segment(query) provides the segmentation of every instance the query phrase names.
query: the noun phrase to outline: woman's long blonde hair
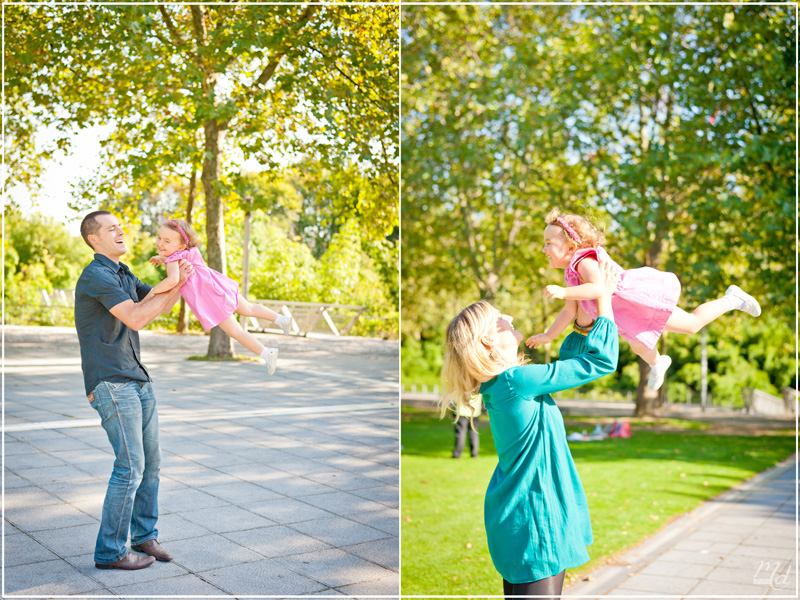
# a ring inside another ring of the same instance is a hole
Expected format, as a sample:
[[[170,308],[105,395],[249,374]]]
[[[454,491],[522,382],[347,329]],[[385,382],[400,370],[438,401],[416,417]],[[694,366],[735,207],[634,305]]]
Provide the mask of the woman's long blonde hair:
[[[495,352],[492,352],[482,344],[481,337],[489,332],[496,322],[499,311],[486,301],[482,300],[471,305],[460,312],[450,323],[447,329],[442,374],[443,395],[440,409],[442,418],[451,407],[461,407],[468,414],[476,412],[469,401],[479,392],[480,384],[489,380],[511,367],[521,364],[518,356],[512,362]]]

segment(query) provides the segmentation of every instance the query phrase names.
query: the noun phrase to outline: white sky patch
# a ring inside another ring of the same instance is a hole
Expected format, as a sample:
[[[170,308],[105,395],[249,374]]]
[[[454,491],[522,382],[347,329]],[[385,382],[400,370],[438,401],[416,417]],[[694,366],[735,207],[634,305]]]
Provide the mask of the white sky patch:
[[[108,137],[113,130],[113,126],[95,126],[77,131],[72,137],[72,143],[67,154],[58,151],[55,157],[47,166],[41,178],[42,187],[37,198],[32,198],[28,190],[24,188],[9,189],[8,194],[24,214],[38,213],[65,224],[71,235],[80,236],[80,222],[82,214],[71,209],[68,204],[71,199],[72,186],[79,183],[81,179],[89,178],[101,165],[100,150],[100,141]],[[42,129],[39,135],[43,146],[52,142],[64,134],[53,128]]]

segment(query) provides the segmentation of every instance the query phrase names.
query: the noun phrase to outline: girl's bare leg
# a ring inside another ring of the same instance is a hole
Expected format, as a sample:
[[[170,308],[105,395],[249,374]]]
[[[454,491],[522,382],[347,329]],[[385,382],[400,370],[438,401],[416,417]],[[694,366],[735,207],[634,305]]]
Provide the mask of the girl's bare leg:
[[[235,312],[240,315],[244,316],[253,317],[266,320],[273,322],[279,317],[278,313],[263,305],[251,303],[240,294],[238,295],[238,305]]]
[[[731,306],[728,300],[723,297],[703,304],[696,308],[691,314],[681,309],[676,307],[666,324],[666,331],[684,334],[693,334],[698,332],[705,326],[731,310]]]
[[[630,342],[630,347],[635,353],[652,367],[657,363],[659,356],[657,349],[650,349],[638,342]]]
[[[246,331],[240,326],[235,317],[232,316],[218,325],[227,335],[239,342],[249,350],[259,356],[262,354],[265,348],[253,335]]]

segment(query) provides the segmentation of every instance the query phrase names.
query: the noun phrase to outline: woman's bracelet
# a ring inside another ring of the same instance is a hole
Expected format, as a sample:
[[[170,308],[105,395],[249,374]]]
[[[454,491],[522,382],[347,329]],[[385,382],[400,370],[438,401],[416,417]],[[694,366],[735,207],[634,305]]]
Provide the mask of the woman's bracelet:
[[[573,330],[577,333],[586,336],[589,334],[596,322],[594,319],[590,324],[586,326],[582,326],[578,324],[577,319],[573,323]]]

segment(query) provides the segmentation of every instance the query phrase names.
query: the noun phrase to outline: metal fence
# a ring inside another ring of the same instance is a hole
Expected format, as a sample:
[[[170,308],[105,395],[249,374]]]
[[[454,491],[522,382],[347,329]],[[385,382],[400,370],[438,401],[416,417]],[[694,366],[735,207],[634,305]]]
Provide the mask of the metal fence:
[[[366,306],[307,302],[286,302],[278,300],[252,300],[251,302],[265,305],[282,314],[292,317],[293,321],[292,330],[293,334],[305,336],[312,332],[333,334],[339,336],[345,336],[352,333],[369,337],[396,338],[399,330],[399,316],[393,315],[388,316],[370,314]],[[74,326],[74,289],[57,289],[52,292],[40,289],[40,303],[16,303],[11,300],[6,300],[5,323],[11,325],[29,325]],[[251,318],[246,318],[246,328],[255,332],[280,331],[272,322]],[[164,327],[170,327],[170,317],[159,318],[157,325]]]

